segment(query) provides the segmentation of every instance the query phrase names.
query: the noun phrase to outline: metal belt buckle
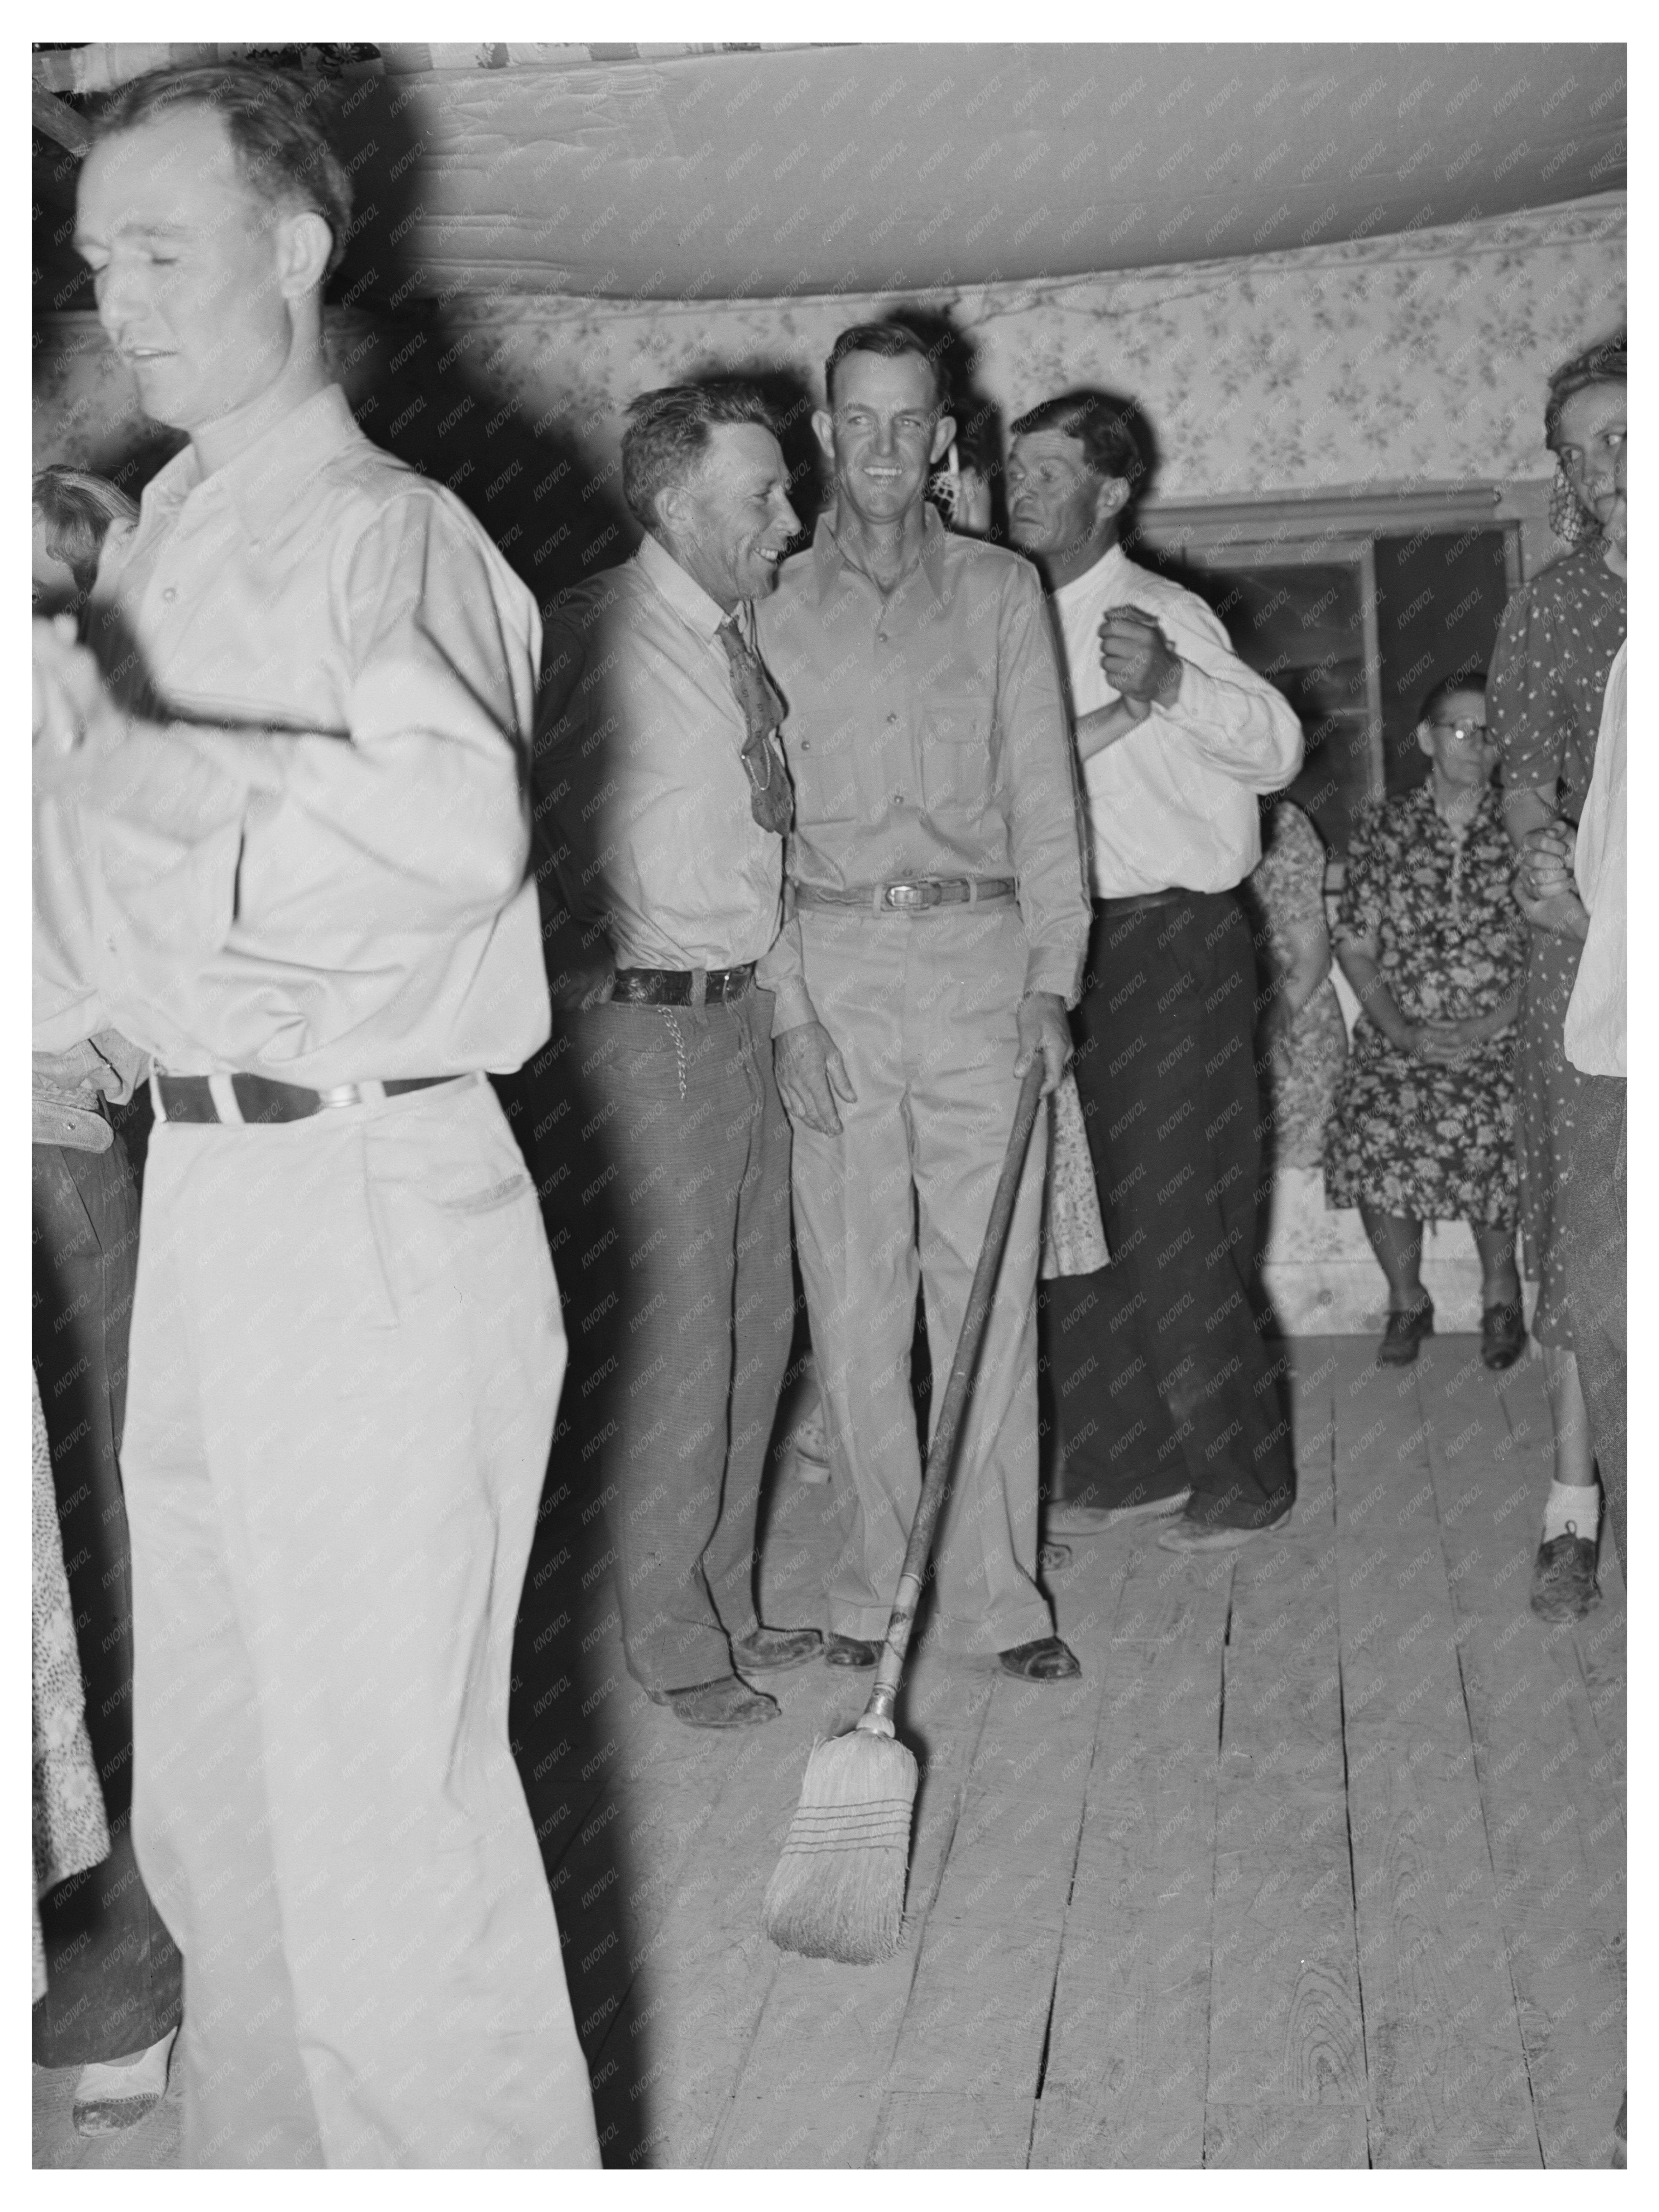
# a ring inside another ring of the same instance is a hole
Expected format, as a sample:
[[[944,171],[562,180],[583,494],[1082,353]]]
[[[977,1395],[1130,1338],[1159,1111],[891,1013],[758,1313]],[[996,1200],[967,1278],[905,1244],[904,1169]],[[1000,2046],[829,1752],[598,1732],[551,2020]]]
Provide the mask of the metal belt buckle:
[[[939,904],[942,896],[940,887],[934,882],[894,883],[884,887],[883,904],[891,909],[911,911],[922,909]]]

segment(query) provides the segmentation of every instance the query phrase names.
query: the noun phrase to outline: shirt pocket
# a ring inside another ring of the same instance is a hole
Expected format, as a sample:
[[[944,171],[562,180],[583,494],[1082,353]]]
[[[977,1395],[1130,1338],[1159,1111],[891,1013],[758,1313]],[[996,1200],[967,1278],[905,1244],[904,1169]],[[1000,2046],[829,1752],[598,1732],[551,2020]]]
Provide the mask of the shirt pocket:
[[[867,763],[861,763],[856,717],[851,713],[838,714],[833,707],[805,716],[793,715],[784,732],[785,751],[794,791],[797,819],[810,830],[812,824],[857,821],[866,817],[864,782],[867,780]]]
[[[978,817],[989,798],[993,777],[991,744],[993,717],[992,701],[981,695],[963,694],[935,696],[924,709],[922,730],[922,780],[924,804],[931,813]]]

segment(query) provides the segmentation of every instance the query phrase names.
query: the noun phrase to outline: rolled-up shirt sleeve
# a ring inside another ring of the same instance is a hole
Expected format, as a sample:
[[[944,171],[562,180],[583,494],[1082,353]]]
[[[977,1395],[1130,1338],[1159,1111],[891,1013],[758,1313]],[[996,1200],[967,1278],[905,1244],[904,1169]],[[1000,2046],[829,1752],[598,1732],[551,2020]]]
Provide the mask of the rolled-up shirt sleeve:
[[[1006,813],[1028,945],[1024,994],[1054,993],[1072,1007],[1078,1002],[1091,916],[1082,837],[1081,803],[1059,667],[1041,592],[1034,574],[1015,571],[1002,594],[999,611],[997,715],[1000,739],[996,792]]]
[[[1184,665],[1180,688],[1173,705],[1153,704],[1152,718],[1176,724],[1208,764],[1255,791],[1274,792],[1290,782],[1303,764],[1304,740],[1300,719],[1278,689],[1238,659],[1220,622],[1188,592],[1158,608],[1158,619]]]

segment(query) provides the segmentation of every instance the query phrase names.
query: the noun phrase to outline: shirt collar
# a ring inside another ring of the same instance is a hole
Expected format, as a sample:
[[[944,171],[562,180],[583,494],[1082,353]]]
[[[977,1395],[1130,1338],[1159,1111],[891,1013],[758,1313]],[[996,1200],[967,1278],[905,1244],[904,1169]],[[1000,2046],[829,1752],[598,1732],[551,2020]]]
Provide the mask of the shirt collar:
[[[642,574],[687,626],[711,642],[728,618],[725,611],[653,535],[646,534],[634,558]]]
[[[1085,592],[1091,597],[1103,586],[1109,591],[1125,585],[1131,565],[1120,543],[1115,540],[1103,554],[1080,575],[1056,589],[1052,596],[1056,605],[1063,605],[1070,597],[1081,597]]]
[[[836,534],[836,509],[832,506],[821,512],[813,534],[812,556],[821,605],[847,568],[863,574],[848,558]],[[919,565],[938,605],[945,605],[945,568],[946,550],[951,536],[931,502],[924,502],[922,548]]]
[[[278,522],[300,489],[342,449],[362,439],[340,386],[331,383],[274,425],[231,461],[204,480],[193,447],[188,445],[168,462],[146,488],[141,503],[147,515],[178,507],[204,483],[231,501],[251,538],[258,541]]]

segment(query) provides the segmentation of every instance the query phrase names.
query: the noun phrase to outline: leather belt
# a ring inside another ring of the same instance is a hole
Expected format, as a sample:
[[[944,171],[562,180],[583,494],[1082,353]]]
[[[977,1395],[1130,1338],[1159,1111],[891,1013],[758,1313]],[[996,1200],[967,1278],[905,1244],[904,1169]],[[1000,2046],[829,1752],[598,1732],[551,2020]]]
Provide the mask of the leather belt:
[[[389,1079],[342,1085],[318,1091],[243,1072],[216,1076],[184,1076],[154,1071],[149,1081],[157,1120],[165,1122],[236,1125],[295,1122],[331,1109],[372,1103],[448,1083],[481,1080],[477,1075]]]
[[[752,987],[754,963],[728,969],[702,971],[703,988],[700,995],[696,989],[698,971],[644,969],[617,969],[611,1002],[655,1006],[689,1006],[710,1002],[729,1003],[742,999]]]
[[[1108,898],[1095,898],[1093,904],[1097,911],[1109,915],[1125,914],[1176,902],[1228,896],[1226,892],[1202,892],[1179,886],[1161,890]]]
[[[1013,902],[1018,885],[1013,878],[930,878],[850,887],[839,890],[802,884],[793,885],[796,905],[802,908],[866,910],[875,913],[926,911],[942,904],[997,905]]]

